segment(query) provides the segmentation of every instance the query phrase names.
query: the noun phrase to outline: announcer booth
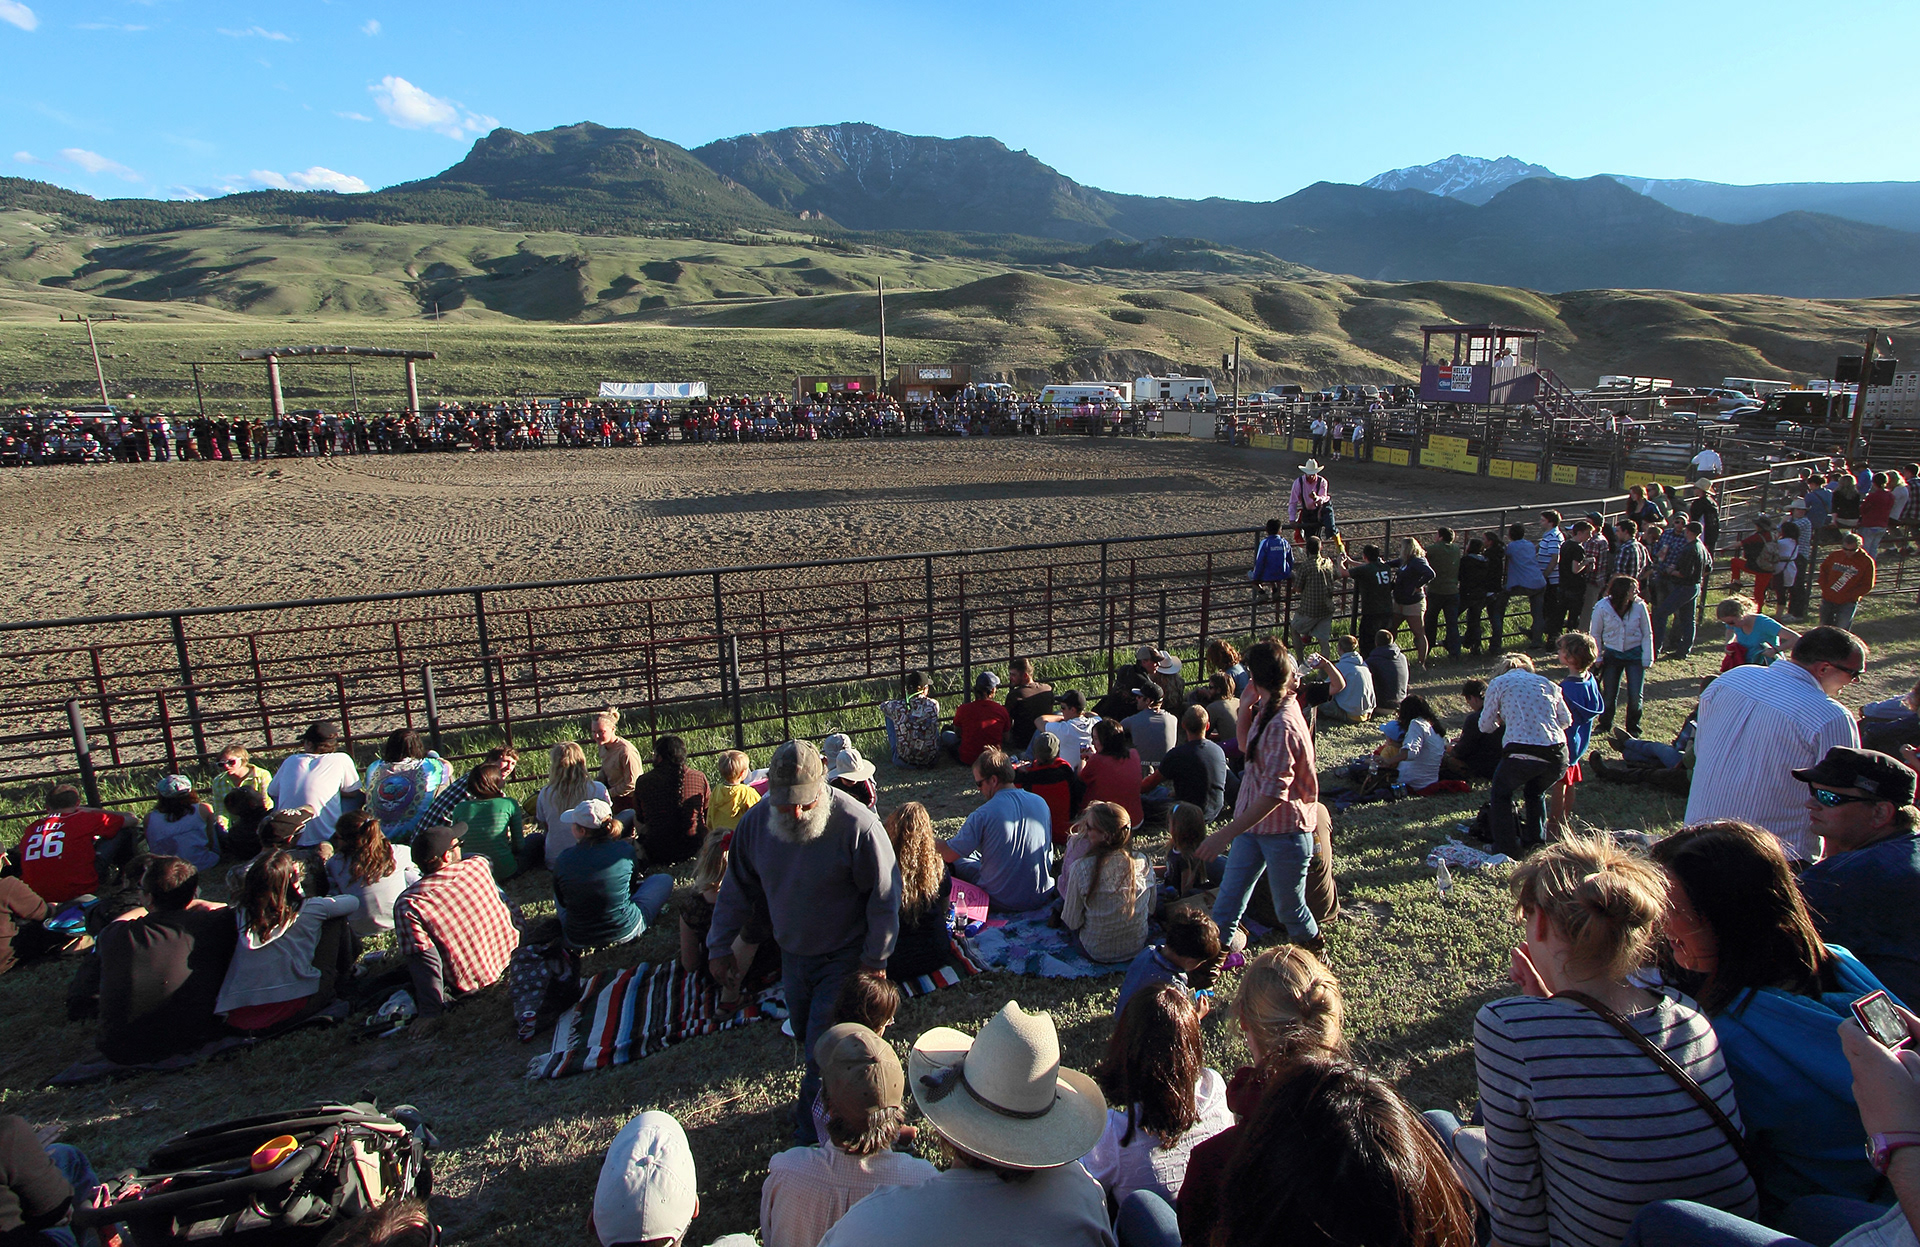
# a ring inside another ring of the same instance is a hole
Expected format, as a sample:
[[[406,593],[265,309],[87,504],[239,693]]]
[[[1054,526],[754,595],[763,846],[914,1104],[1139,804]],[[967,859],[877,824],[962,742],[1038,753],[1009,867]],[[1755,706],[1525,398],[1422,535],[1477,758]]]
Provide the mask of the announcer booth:
[[[970,367],[965,364],[942,364],[938,365],[901,365],[893,387],[894,396],[904,403],[930,403],[954,397],[971,386]]]
[[[872,374],[858,375],[803,375],[795,379],[795,404],[826,401],[855,399],[870,402],[877,394],[879,388],[877,375]]]
[[[1422,325],[1425,337],[1420,375],[1419,399],[1423,402],[1504,406],[1532,403],[1539,389],[1538,346],[1544,330],[1487,324]],[[1436,358],[1435,339],[1440,341]]]

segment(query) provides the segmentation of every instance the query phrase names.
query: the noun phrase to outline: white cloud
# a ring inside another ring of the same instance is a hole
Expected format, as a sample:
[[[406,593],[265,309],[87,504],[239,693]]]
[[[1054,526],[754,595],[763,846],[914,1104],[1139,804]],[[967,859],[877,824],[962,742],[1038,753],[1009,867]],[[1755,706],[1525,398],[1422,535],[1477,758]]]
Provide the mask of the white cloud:
[[[143,180],[139,174],[126,166],[87,149],[69,148],[61,150],[60,154],[65,160],[89,173],[98,174],[108,174],[130,182],[137,182]]]
[[[381,24],[377,19],[370,19],[360,27],[361,31],[368,36],[376,36],[380,34],[382,29]]]
[[[260,186],[289,190],[327,190],[348,194],[366,193],[370,188],[361,178],[315,165],[305,170],[284,174],[268,170],[254,170],[249,173],[248,180]]]
[[[269,30],[257,25],[241,29],[219,29],[218,33],[229,37],[240,38],[262,38],[270,41],[291,42],[293,37],[283,32]],[[11,0],[0,0],[0,3],[7,3]]]
[[[109,31],[130,33],[146,31],[150,29],[147,25],[98,22],[77,23],[76,29],[92,31]]]
[[[374,119],[364,114],[353,111],[336,111],[335,115],[343,119],[356,122],[370,122]]]
[[[457,139],[486,132],[499,124],[496,118],[471,111],[456,101],[435,96],[400,77],[390,75],[369,88],[381,113],[396,127],[411,129],[427,129]]]
[[[16,0],[0,0],[0,20],[29,32],[35,30],[39,23],[38,17],[27,5]]]
[[[13,155],[13,159],[19,163],[49,168],[56,168],[60,167],[58,162],[43,159],[33,156],[29,151],[16,151]]]

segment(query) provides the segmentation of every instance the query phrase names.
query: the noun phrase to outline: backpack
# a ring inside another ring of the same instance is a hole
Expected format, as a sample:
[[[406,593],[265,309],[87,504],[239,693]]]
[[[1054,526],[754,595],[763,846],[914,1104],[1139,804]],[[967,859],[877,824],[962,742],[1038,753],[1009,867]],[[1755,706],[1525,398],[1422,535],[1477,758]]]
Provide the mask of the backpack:
[[[1777,540],[1770,540],[1760,544],[1753,563],[1756,570],[1770,574],[1778,570],[1780,563],[1780,546]]]
[[[883,716],[894,729],[894,750],[899,764],[924,767],[936,764],[939,757],[939,734],[940,714],[937,702],[933,698],[917,696],[911,699],[891,699],[882,705]]]

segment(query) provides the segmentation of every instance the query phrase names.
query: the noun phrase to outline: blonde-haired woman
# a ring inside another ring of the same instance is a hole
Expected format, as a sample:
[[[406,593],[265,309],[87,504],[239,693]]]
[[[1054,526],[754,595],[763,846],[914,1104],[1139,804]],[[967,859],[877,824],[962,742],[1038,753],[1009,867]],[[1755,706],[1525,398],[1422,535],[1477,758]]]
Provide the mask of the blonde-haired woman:
[[[886,967],[889,979],[907,980],[928,974],[948,964],[951,954],[951,871],[938,849],[930,815],[920,802],[907,802],[893,811],[884,822],[900,872],[899,933]]]
[[[1426,586],[1435,579],[1436,573],[1426,558],[1425,549],[1416,538],[1403,539],[1395,568],[1392,594],[1395,614],[1405,621],[1415,644],[1419,661],[1424,668],[1429,662],[1430,643],[1425,631],[1424,622],[1427,594]]]
[[[1315,1052],[1327,1057],[1345,1057],[1343,996],[1338,980],[1318,958],[1303,948],[1281,945],[1258,954],[1244,968],[1232,1011],[1249,1054],[1249,1062],[1237,1070],[1227,1082],[1226,1103],[1239,1122],[1246,1122],[1258,1107],[1273,1076],[1299,1056]],[[1235,1157],[1242,1136],[1238,1125],[1222,1131],[1193,1149],[1178,1197],[1177,1209],[1182,1242],[1207,1242],[1223,1195],[1227,1171]]]
[[[1660,1200],[1690,1200],[1750,1218],[1758,1207],[1755,1187],[1732,1133],[1740,1128],[1733,1084],[1711,1025],[1694,1001],[1672,987],[1642,988],[1628,977],[1649,961],[1668,898],[1668,879],[1657,865],[1601,836],[1554,843],[1514,870],[1510,883],[1525,941],[1513,950],[1511,976],[1523,994],[1484,1005],[1475,1022],[1475,1051],[1484,1129],[1463,1129],[1450,1113],[1429,1113],[1429,1119],[1450,1142],[1457,1170],[1491,1218],[1494,1241],[1619,1244],[1640,1208]],[[1661,1050],[1720,1110],[1711,1114],[1642,1044]]]
[[[554,744],[549,751],[549,781],[537,794],[535,817],[544,835],[544,862],[550,871],[559,854],[577,844],[577,834],[573,825],[561,822],[561,815],[587,800],[610,801],[605,784],[589,777],[585,750],[578,742],[567,741]]]
[[[1154,893],[1146,858],[1131,852],[1132,824],[1128,812],[1113,802],[1095,801],[1082,814],[1078,829],[1085,836],[1086,852],[1073,863],[1062,884],[1062,920],[1085,955],[1099,963],[1130,962],[1145,946]]]

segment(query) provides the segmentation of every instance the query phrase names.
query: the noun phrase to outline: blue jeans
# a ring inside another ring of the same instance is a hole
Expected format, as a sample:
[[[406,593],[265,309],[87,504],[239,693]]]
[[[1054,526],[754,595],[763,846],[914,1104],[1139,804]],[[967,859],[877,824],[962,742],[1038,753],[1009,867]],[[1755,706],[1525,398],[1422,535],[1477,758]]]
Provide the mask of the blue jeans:
[[[782,978],[785,1000],[794,1033],[804,1047],[805,1070],[794,1112],[796,1142],[807,1146],[818,1142],[810,1108],[821,1087],[820,1073],[814,1058],[814,1048],[820,1036],[833,1024],[832,1012],[842,983],[849,974],[858,973],[865,942],[864,933],[859,940],[827,954],[801,955],[782,949]]]
[[[53,1164],[68,1181],[74,1192],[73,1204],[76,1209],[89,1206],[92,1193],[99,1184],[98,1177],[83,1153],[71,1145],[56,1143],[47,1146],[46,1152]],[[46,1242],[64,1247],[75,1247],[77,1237],[69,1227],[62,1226],[42,1231],[41,1236]]]
[[[1459,623],[1461,608],[1460,594],[1440,595],[1429,593],[1423,622],[1429,641],[1434,647],[1447,649],[1453,656],[1458,657],[1460,649],[1459,638]],[[1443,616],[1446,624],[1444,642],[1440,637],[1437,627]]]
[[[1601,674],[1604,708],[1594,725],[1594,730],[1602,734],[1609,731],[1615,722],[1621,676],[1626,677],[1627,709],[1623,725],[1629,734],[1637,736],[1641,724],[1645,674],[1644,663],[1608,656],[1603,659]]]
[[[1180,1247],[1181,1240],[1176,1212],[1164,1197],[1150,1191],[1135,1190],[1121,1202],[1115,1220],[1115,1231],[1119,1247]]]
[[[1690,652],[1695,638],[1696,610],[1699,585],[1688,583],[1671,585],[1666,591],[1658,608],[1652,612],[1652,625],[1656,650],[1663,654],[1669,651],[1683,655]],[[1668,644],[1669,620],[1673,628],[1672,645]]]
[[[1629,764],[1656,766],[1668,769],[1679,767],[1683,761],[1683,754],[1673,746],[1654,741],[1634,739],[1623,742],[1622,757]]]
[[[1308,868],[1315,846],[1312,832],[1292,834],[1255,834],[1250,832],[1237,837],[1231,848],[1211,916],[1225,939],[1231,935],[1243,915],[1262,873],[1266,873],[1275,913],[1285,925],[1290,937],[1312,939],[1319,934],[1318,926],[1307,904],[1305,890]]]
[[[1687,1201],[1662,1201],[1648,1205],[1635,1217],[1622,1247],[1826,1247],[1839,1237],[1885,1214],[1886,1208],[1836,1196],[1808,1196],[1791,1203],[1781,1218],[1784,1229],[1776,1230],[1714,1208]]]

